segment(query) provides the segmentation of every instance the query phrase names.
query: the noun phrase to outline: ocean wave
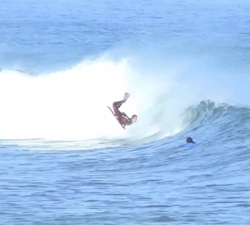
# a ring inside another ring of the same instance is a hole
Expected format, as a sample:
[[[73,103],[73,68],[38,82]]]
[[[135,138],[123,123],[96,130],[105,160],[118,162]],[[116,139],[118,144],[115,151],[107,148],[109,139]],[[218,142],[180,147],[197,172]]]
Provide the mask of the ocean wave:
[[[226,124],[230,125],[239,126],[246,121],[248,122],[248,108],[233,106],[229,104],[220,104],[220,101],[204,101],[206,95],[198,93],[196,88],[199,84],[186,79],[180,82],[171,68],[157,68],[153,72],[149,69],[136,65],[130,58],[123,58],[119,60],[104,56],[95,60],[86,60],[71,68],[65,70],[47,74],[31,74],[27,72],[12,70],[0,70],[0,102],[1,106],[0,117],[0,139],[17,143],[28,143],[22,140],[30,140],[31,146],[46,145],[50,146],[52,142],[57,146],[73,148],[90,148],[107,147],[128,145],[148,143],[183,133],[187,133],[199,131],[205,133],[206,129],[216,128],[225,130]],[[113,102],[121,99],[125,91],[133,95],[120,109],[129,115],[138,114],[138,122],[124,130],[120,126],[107,108]],[[236,131],[238,127],[230,127]],[[245,113],[243,117],[239,112]],[[193,88],[190,92],[190,84]]]

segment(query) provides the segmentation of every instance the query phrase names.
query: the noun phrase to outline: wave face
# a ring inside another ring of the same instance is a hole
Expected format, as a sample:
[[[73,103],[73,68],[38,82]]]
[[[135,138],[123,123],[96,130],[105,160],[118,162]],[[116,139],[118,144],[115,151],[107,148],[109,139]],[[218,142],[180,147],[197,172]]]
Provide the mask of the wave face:
[[[225,104],[215,104],[214,102],[206,101],[202,101],[197,106],[193,106],[188,108],[185,113],[185,117],[183,121],[187,126],[186,132],[192,133],[195,135],[199,135],[200,138],[206,142],[210,143],[212,145],[217,144],[215,145],[231,142],[239,143],[243,143],[248,142],[248,137],[250,133],[250,115],[249,117],[250,108],[241,106],[242,107]]]

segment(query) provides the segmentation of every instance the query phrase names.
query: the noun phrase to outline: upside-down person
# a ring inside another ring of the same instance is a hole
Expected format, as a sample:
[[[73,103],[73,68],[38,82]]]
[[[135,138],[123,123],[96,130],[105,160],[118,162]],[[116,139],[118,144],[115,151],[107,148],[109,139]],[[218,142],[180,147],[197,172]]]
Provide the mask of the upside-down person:
[[[125,93],[123,100],[114,102],[113,104],[113,108],[116,118],[124,129],[126,128],[124,127],[132,124],[136,122],[137,120],[138,115],[137,117],[137,115],[132,115],[132,117],[130,118],[125,114],[127,113],[121,112],[120,113],[119,109],[123,103],[127,102],[126,101],[130,96],[130,94],[129,93]]]

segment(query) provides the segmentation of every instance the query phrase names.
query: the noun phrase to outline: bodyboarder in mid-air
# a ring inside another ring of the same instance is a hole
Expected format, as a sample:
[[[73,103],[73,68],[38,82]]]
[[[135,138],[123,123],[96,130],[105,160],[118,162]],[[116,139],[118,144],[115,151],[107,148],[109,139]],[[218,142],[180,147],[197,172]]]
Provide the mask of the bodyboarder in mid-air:
[[[123,103],[127,102],[126,101],[130,96],[130,94],[129,93],[125,93],[123,100],[114,102],[113,105],[114,115],[123,128],[125,129],[125,125],[126,126],[130,125],[136,122],[137,120],[137,115],[133,115],[130,119],[124,112],[120,112],[119,109]]]

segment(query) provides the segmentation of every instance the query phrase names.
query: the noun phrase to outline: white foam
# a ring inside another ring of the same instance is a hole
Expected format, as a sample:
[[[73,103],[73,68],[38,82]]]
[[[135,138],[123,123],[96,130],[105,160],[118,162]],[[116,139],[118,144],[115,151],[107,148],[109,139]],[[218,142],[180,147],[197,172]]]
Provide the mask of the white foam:
[[[1,123],[0,136],[1,139],[22,139],[41,138],[47,140],[83,140],[108,138],[109,140],[114,139],[129,138],[132,140],[139,140],[159,133],[158,137],[163,137],[167,135],[172,135],[178,132],[182,129],[179,116],[184,106],[190,104],[187,102],[181,104],[181,97],[175,94],[180,91],[179,87],[174,78],[174,72],[169,71],[165,72],[155,70],[155,77],[151,71],[146,72],[137,68],[127,59],[116,61],[104,57],[94,61],[85,61],[67,70],[49,74],[41,74],[38,76],[30,76],[26,74],[15,71],[2,71],[0,74],[0,125]],[[122,100],[125,91],[131,93],[131,97],[128,100],[121,108],[129,117],[136,113],[138,116],[138,122],[124,130],[120,126],[107,108],[107,105],[111,106],[114,101]]]

